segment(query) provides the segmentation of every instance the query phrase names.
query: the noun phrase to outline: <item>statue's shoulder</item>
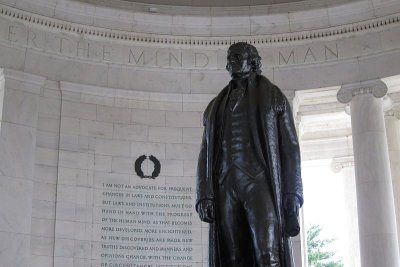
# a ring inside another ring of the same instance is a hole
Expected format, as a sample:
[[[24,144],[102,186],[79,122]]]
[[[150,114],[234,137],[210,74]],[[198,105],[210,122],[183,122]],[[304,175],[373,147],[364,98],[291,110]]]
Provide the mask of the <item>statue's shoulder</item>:
[[[256,79],[257,87],[258,87],[268,94],[270,96],[272,95],[279,98],[283,96],[283,94],[280,88],[273,83],[266,77],[260,74],[258,75],[257,75],[255,79]]]

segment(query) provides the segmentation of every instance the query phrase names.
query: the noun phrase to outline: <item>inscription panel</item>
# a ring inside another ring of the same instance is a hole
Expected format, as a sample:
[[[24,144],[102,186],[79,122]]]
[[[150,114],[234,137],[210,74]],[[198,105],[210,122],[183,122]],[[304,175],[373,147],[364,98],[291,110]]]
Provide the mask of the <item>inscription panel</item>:
[[[202,254],[197,252],[202,250],[200,224],[194,211],[193,204],[193,188],[188,186],[135,185],[131,184],[115,183],[111,182],[101,184],[101,188],[95,192],[93,215],[94,232],[99,239],[94,243],[94,251],[98,251],[98,255],[94,255],[94,260],[98,260],[101,266],[136,266],[128,264],[148,264],[144,266],[173,266],[180,267],[199,266],[202,261]]]
[[[63,95],[61,116],[59,166],[56,209],[55,260],[69,263],[65,266],[118,267],[174,267],[203,267],[207,264],[208,226],[200,221],[195,211],[195,166],[186,155],[188,151],[177,148],[189,146],[194,154],[200,146],[185,143],[169,144],[169,139],[153,141],[148,133],[148,129],[155,118],[159,118],[159,124],[166,125],[165,110],[134,109],[108,106],[106,112],[120,116],[135,114],[135,118],[147,114],[146,120],[133,120],[119,121],[114,118],[103,122],[103,105],[88,103],[83,100],[72,98],[72,92],[64,90]],[[145,132],[138,140],[132,140],[125,135],[116,134],[121,125],[130,126],[126,129],[138,127]],[[174,129],[173,133],[180,133],[186,125],[176,125],[167,129]],[[200,112],[191,112],[198,120],[197,125],[200,132]],[[161,135],[164,127],[158,127]]]

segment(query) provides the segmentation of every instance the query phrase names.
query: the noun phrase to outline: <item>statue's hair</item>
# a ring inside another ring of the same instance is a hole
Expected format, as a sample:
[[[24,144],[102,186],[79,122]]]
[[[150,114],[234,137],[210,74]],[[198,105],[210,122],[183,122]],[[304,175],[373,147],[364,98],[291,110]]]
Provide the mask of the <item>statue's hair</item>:
[[[247,52],[250,58],[250,63],[252,67],[252,71],[258,74],[262,73],[261,72],[262,65],[261,61],[262,59],[259,55],[257,50],[255,46],[252,45],[245,42],[239,42],[231,45],[228,50],[228,54],[229,54],[231,50],[235,47],[239,46],[243,51]]]

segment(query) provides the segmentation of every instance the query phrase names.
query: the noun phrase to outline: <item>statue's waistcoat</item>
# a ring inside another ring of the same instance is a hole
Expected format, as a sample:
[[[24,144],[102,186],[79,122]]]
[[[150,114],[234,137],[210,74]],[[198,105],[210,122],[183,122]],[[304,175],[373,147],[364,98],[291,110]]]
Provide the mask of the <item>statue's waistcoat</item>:
[[[262,173],[264,168],[257,155],[250,128],[248,110],[248,92],[246,91],[242,97],[237,102],[234,109],[232,110],[228,98],[227,101],[223,101],[227,105],[220,105],[218,113],[218,125],[219,131],[218,146],[219,146],[216,164],[219,179],[219,184],[223,182],[230,167],[234,166],[240,169],[249,176],[255,177]]]

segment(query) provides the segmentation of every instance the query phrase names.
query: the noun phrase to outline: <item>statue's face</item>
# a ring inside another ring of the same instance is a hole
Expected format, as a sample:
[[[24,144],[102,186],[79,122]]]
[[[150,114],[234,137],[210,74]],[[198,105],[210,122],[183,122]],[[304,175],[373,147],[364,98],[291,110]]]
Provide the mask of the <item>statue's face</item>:
[[[245,50],[243,46],[241,46],[237,45],[230,48],[228,52],[227,60],[227,64],[226,68],[230,74],[232,78],[239,78],[246,77],[250,74],[251,70],[250,58],[249,54]]]

